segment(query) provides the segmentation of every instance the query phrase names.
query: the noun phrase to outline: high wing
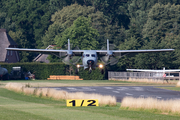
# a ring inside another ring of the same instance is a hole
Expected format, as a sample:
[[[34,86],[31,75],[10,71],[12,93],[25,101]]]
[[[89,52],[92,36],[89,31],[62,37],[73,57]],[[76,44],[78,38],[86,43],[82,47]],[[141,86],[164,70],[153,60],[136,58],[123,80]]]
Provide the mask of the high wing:
[[[57,56],[62,56],[59,54],[64,54],[69,55],[67,54],[72,54],[76,56],[81,56],[83,52],[87,51],[91,51],[91,50],[61,50],[45,49],[33,49],[17,48],[6,48],[6,50],[15,51],[22,51],[37,52],[44,54],[53,54]],[[154,49],[150,50],[108,50],[110,51],[104,50],[93,50],[92,51],[96,51],[96,52],[100,54],[98,55],[111,55],[120,56],[118,57],[124,56],[121,54],[125,53],[124,55],[128,54],[129,53],[141,53],[156,52],[165,52],[174,51],[174,49]]]
[[[100,54],[109,55],[122,55],[118,53],[140,53],[155,52],[163,52],[174,51],[174,49],[159,49],[143,50],[109,50],[109,41],[107,38],[107,50],[92,50],[95,51]],[[68,50],[61,50],[45,49],[33,49],[17,48],[6,48],[6,50],[21,51],[37,52],[44,53],[42,54],[58,53],[65,53],[69,54],[76,53],[74,54],[83,53],[85,51],[90,51],[88,50],[71,50],[70,47],[70,41],[68,38]]]
[[[174,51],[174,49],[153,49],[151,50],[109,50],[110,52],[115,53],[140,53],[155,52],[163,52]],[[33,49],[17,48],[6,48],[6,50],[19,51],[24,51],[35,52],[48,53],[46,54],[51,53],[55,53],[64,52],[68,52],[69,50],[58,50],[46,49]],[[79,53],[79,52],[81,53],[85,51],[90,51],[92,50],[70,50],[75,53]],[[105,50],[93,50],[92,51],[96,51],[98,53],[106,53],[109,51]]]
[[[64,60],[64,62],[69,63],[69,62],[73,55],[74,56],[82,56],[82,53],[86,52],[87,53],[89,51],[93,51],[97,53],[98,53],[99,57],[101,57],[100,59],[106,64],[108,64],[113,65],[117,63],[120,58],[130,53],[140,53],[157,52],[165,52],[174,51],[174,49],[159,49],[143,50],[109,50],[109,40],[107,40],[107,50],[71,50],[70,47],[70,41],[68,38],[68,50],[61,50],[45,49],[33,49],[17,48],[6,48],[6,50],[19,51],[24,51],[35,52],[39,52],[43,54],[52,54],[57,56],[58,57],[67,57]],[[76,59],[75,61],[77,61]]]
[[[128,71],[132,71],[145,72],[176,72],[180,71],[180,69],[176,69],[166,70],[165,69],[161,70],[155,70],[141,69],[125,69]]]
[[[33,49],[19,48],[6,48],[6,50],[19,51],[24,51],[35,52],[39,52],[44,54],[57,53],[67,53],[70,51],[68,50],[60,50],[46,49]],[[77,53],[81,53],[85,51],[83,50],[69,50],[72,52]]]
[[[83,50],[71,50],[70,47],[70,41],[68,38],[68,50],[60,50],[46,49],[32,49],[18,48],[6,48],[6,50],[21,51],[37,52],[39,52],[43,54],[51,54],[55,55],[59,57],[63,56],[67,56],[78,55],[76,56],[80,55],[79,56],[82,54]]]
[[[107,40],[107,50],[96,50],[96,51],[100,56],[102,58],[100,58],[103,63],[113,65],[117,63],[120,58],[130,53],[141,53],[156,52],[165,52],[174,51],[174,49],[157,49],[141,50],[110,50],[109,47],[109,40]]]
[[[117,53],[142,53],[155,52],[165,52],[174,51],[174,49],[151,49],[147,50],[108,50],[111,52],[116,54]],[[103,53],[107,53],[107,50],[96,50],[96,52]]]

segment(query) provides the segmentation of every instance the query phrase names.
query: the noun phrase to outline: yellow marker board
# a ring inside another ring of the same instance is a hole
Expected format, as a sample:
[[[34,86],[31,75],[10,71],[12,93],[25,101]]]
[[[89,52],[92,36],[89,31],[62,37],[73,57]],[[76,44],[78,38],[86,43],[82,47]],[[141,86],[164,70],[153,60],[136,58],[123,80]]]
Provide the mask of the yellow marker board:
[[[100,106],[98,104],[98,100],[96,99],[69,99],[71,100],[66,100],[66,105],[69,107],[76,106],[74,107],[87,106]]]

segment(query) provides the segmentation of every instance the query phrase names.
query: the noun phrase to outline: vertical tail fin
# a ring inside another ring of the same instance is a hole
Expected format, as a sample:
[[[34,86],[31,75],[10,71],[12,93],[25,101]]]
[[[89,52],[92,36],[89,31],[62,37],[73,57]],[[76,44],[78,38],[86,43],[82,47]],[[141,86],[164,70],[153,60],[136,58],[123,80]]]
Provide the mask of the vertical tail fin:
[[[68,50],[70,50],[70,40],[68,38]]]
[[[107,38],[107,51],[109,51],[109,40]]]
[[[165,67],[163,67],[163,74],[165,74]]]

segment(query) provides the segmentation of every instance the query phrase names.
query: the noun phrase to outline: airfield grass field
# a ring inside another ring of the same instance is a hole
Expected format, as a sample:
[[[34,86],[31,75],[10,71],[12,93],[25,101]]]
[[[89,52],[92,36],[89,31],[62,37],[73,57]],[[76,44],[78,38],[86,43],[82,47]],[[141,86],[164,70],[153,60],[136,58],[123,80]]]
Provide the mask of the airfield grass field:
[[[12,81],[8,80],[10,81],[0,81],[1,86],[2,85],[6,85],[4,84],[11,82],[18,83],[22,83],[26,84],[28,83],[34,87],[51,87],[62,86],[60,87],[65,86],[147,86],[145,85],[150,86],[173,86],[173,88],[176,84],[177,83],[173,82],[175,84],[171,84],[163,83],[165,84],[159,83],[153,83],[149,82],[151,83],[145,82],[137,82],[121,81],[105,80],[10,80]]]
[[[138,83],[122,81],[106,81],[108,80],[100,81],[84,81],[86,80],[80,81],[67,80],[61,81],[62,80],[56,81],[39,80],[31,81],[24,81],[18,80],[20,81],[1,81],[0,84],[0,109],[1,115],[0,113],[0,118],[4,120],[25,120],[23,119],[35,120],[85,120],[83,119],[90,120],[96,120],[94,119],[103,120],[112,120],[116,119],[127,120],[132,120],[130,119],[137,120],[141,119],[144,120],[150,120],[154,119],[165,120],[178,120],[180,119],[180,115],[167,115],[166,113],[162,113],[156,110],[144,110],[140,109],[138,110],[134,110],[120,109],[121,102],[116,105],[118,106],[111,107],[107,106],[93,107],[66,107],[66,101],[64,100],[60,100],[58,101],[51,98],[43,98],[30,95],[25,95],[21,93],[17,93],[6,89],[4,87],[5,84],[10,82],[23,83],[29,83],[30,85],[42,87],[43,86],[97,86],[120,85],[124,86],[131,85],[129,86],[152,85],[161,85],[163,84],[142,83]]]

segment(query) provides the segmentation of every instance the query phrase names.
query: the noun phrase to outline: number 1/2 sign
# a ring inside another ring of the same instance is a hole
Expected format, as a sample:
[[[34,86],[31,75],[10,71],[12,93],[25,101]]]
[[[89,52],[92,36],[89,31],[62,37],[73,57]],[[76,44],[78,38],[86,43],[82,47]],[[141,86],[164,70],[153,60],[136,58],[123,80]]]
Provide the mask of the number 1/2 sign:
[[[70,100],[66,100],[66,104],[68,107],[77,106],[75,107],[86,106],[98,106],[98,100],[96,99],[74,99],[76,100],[72,99]]]

